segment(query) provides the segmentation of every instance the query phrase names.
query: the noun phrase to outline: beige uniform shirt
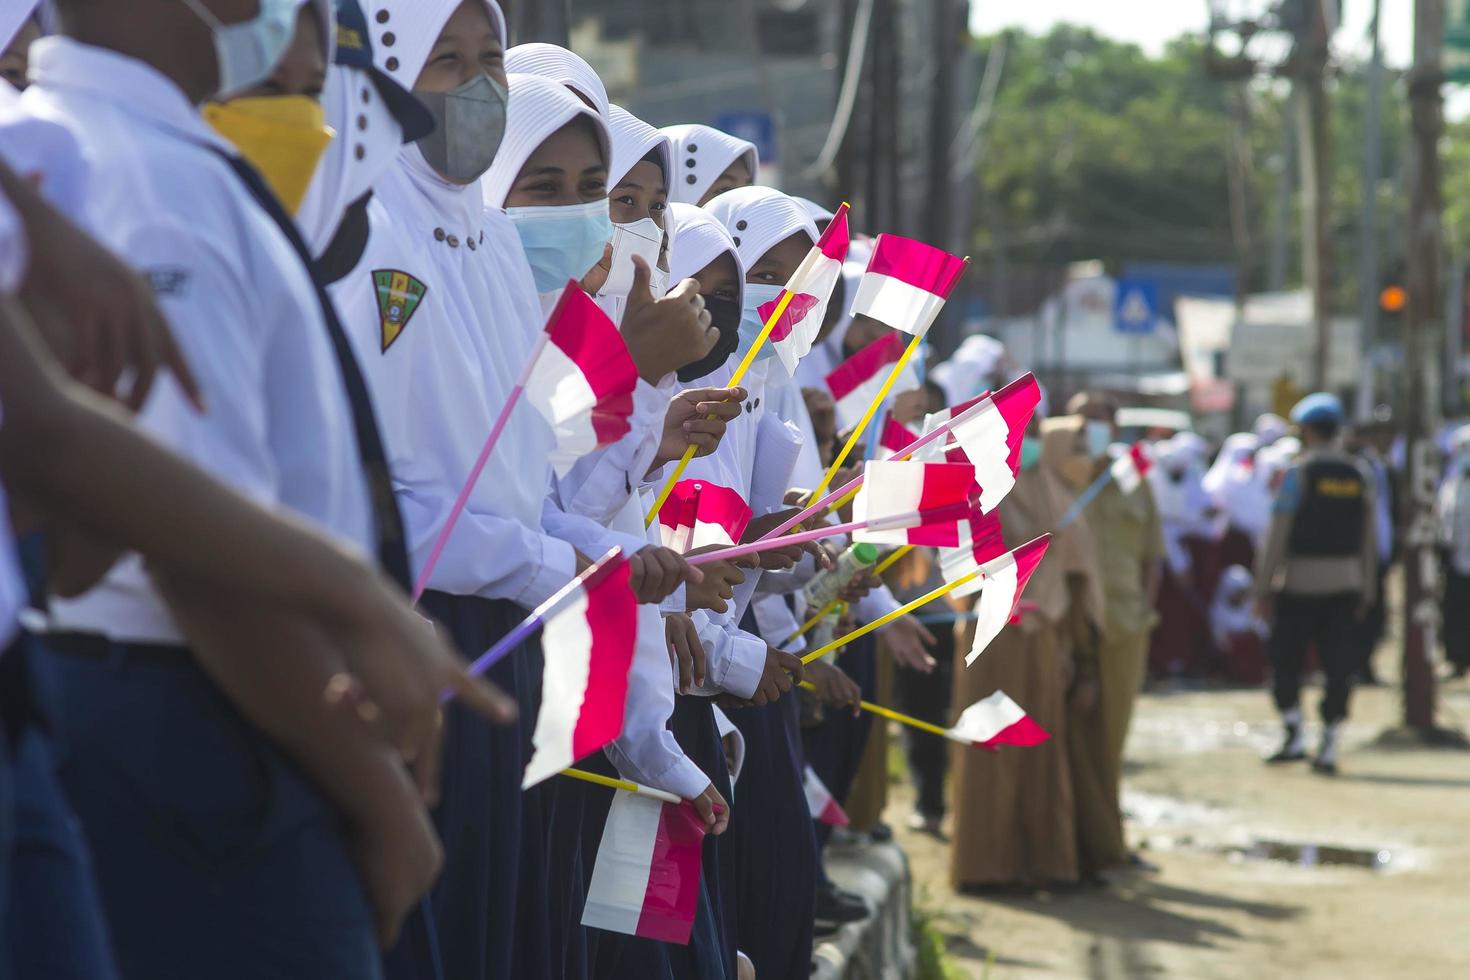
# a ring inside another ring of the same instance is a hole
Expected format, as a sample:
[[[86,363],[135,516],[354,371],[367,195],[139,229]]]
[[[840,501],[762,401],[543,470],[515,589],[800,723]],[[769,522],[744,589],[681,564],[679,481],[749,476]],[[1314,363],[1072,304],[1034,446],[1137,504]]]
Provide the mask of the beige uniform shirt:
[[[1159,512],[1151,489],[1146,481],[1131,494],[1124,493],[1114,482],[1105,486],[1088,508],[1087,519],[1097,540],[1106,604],[1107,632],[1146,632],[1157,620],[1146,585],[1151,571],[1162,558],[1164,544]]]

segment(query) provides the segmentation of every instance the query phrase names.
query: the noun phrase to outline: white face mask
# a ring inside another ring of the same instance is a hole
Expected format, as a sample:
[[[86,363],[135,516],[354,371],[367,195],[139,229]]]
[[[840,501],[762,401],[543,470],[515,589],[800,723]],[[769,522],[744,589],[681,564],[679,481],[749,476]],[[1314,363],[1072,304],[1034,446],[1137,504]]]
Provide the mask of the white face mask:
[[[670,278],[670,272],[654,266],[651,273],[650,282],[651,291],[655,299],[661,299],[669,292]]]
[[[612,249],[610,270],[606,282],[598,295],[607,296],[627,297],[633,286],[635,270],[633,257],[641,256],[652,270],[656,270],[656,265],[661,251],[663,232],[652,218],[644,218],[637,221],[623,224],[614,223],[611,241]],[[654,298],[661,298],[663,294],[655,290]]]
[[[289,46],[296,28],[298,3],[294,0],[259,0],[260,8],[256,18],[235,24],[225,25],[199,0],[184,0],[185,5],[209,27],[212,33],[218,63],[219,81],[216,96],[227,96],[252,87],[270,77]]]

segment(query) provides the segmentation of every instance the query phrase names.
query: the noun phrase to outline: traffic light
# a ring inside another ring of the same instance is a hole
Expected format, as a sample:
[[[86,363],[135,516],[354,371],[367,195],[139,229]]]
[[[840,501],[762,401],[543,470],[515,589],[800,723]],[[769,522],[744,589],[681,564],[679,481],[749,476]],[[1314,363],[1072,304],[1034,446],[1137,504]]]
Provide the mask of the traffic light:
[[[1390,315],[1401,314],[1407,306],[1408,296],[1406,289],[1397,283],[1391,283],[1382,288],[1379,295],[1379,308],[1382,313]]]

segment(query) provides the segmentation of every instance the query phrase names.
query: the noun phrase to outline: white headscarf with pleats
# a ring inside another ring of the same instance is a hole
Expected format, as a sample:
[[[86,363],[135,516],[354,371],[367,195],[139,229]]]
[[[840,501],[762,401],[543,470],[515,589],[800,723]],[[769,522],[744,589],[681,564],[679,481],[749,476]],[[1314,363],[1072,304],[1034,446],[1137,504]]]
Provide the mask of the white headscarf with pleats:
[[[670,200],[680,203],[697,204],[707,191],[736,160],[744,157],[754,178],[759,164],[759,154],[755,145],[709,126],[698,124],[684,124],[665,127],[661,130],[672,142],[676,175],[670,181]]]
[[[592,122],[601,146],[604,160],[609,160],[611,153],[608,130],[600,115],[561,84],[536,75],[510,74],[509,79],[509,101],[504,138],[491,167],[480,181],[486,207],[502,209],[516,179],[528,159],[551,136],[574,119],[584,117]]]
[[[559,83],[569,88],[596,111],[610,127],[610,105],[605,86],[596,72],[583,58],[561,46],[540,42],[515,45],[505,53],[506,72],[536,75]]]

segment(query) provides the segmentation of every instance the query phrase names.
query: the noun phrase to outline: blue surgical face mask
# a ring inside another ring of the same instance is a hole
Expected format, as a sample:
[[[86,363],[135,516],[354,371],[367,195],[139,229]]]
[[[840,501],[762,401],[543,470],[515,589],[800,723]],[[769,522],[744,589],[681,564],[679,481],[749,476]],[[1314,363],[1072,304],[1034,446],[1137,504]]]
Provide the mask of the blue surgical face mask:
[[[219,82],[215,95],[226,96],[253,87],[270,77],[289,46],[295,31],[299,3],[295,0],[260,0],[258,15],[250,20],[228,25],[224,24],[199,0],[184,0],[185,5],[209,27],[212,32],[218,66]]]
[[[748,353],[759,337],[764,327],[764,320],[759,311],[760,307],[777,300],[783,287],[772,285],[747,283],[744,287],[744,302],[739,330],[739,345],[736,352],[737,356],[742,358]],[[759,361],[774,354],[774,350],[768,339],[754,358]]]
[[[602,257],[613,231],[608,202],[605,198],[579,205],[540,207],[510,207],[505,211],[514,223],[533,273],[538,294],[561,291],[569,280],[580,281]]]
[[[1086,424],[1086,436],[1090,458],[1097,459],[1103,457],[1107,452],[1112,440],[1112,428],[1108,423],[1090,419]]]
[[[1042,447],[1040,440],[1026,435],[1022,440],[1020,459],[1020,464],[1023,471],[1032,469],[1040,462]]]

